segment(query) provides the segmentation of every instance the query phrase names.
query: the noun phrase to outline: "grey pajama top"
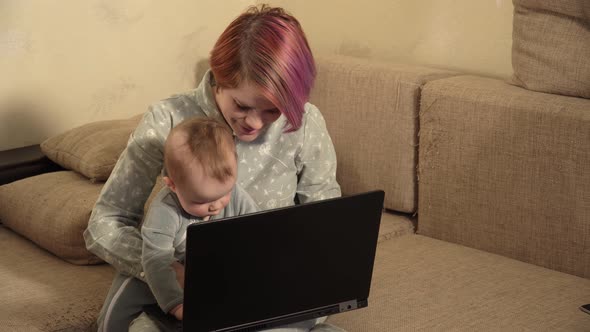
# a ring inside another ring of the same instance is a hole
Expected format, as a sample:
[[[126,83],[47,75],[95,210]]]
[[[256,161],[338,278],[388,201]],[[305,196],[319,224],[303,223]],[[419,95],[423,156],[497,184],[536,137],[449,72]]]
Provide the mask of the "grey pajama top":
[[[92,252],[116,268],[119,272],[143,279],[141,261],[142,240],[138,228],[142,218],[144,205],[163,166],[163,149],[166,138],[171,129],[184,120],[193,117],[210,117],[225,121],[216,104],[211,85],[211,75],[210,70],[196,89],[152,104],[128,140],[127,146],[120,156],[94,207],[84,236],[87,248]],[[296,199],[301,203],[341,196],[341,191],[336,179],[336,155],[322,115],[314,105],[306,103],[301,127],[294,132],[284,133],[286,118],[282,115],[252,142],[236,141],[238,157],[238,184],[247,191],[261,210],[293,205]]]
[[[170,265],[175,261],[184,261],[185,255],[187,226],[193,223],[202,222],[204,218],[192,216],[182,209],[177,197],[169,188],[164,187],[156,196],[151,204],[141,228],[141,233],[143,241],[142,260],[145,278],[160,307],[164,312],[168,312],[183,302],[183,291],[176,279],[176,274]],[[229,204],[217,215],[211,217],[209,220],[213,220],[256,212],[258,209],[252,198],[237,184],[232,191]]]

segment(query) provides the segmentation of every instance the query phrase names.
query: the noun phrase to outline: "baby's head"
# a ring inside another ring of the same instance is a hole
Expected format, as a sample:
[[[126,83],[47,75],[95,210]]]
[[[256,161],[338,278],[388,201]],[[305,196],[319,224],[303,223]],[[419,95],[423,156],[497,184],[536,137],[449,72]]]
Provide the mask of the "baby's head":
[[[173,128],[166,141],[164,155],[164,165],[167,173],[164,179],[165,184],[176,194],[183,209],[189,214],[200,217],[210,216],[218,214],[229,202],[232,190],[236,180],[237,172],[237,163],[236,150],[232,134],[226,126],[218,121],[206,118],[194,118],[185,121]]]

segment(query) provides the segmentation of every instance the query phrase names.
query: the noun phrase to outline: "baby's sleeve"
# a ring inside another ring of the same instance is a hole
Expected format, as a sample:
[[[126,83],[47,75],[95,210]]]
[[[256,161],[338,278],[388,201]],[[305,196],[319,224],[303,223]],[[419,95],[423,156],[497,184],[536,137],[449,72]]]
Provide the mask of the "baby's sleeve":
[[[177,281],[175,272],[171,266],[172,263],[176,261],[174,242],[177,233],[180,227],[181,217],[178,210],[161,202],[154,202],[147,213],[141,232],[143,240],[142,257],[142,263],[144,270],[146,280],[158,303],[164,312],[168,312],[179,304],[183,302],[183,290],[180,286]]]
[[[259,208],[251,196],[240,186],[237,183],[233,191],[232,198],[232,202],[234,206],[234,210],[236,215],[240,215],[257,212],[260,210]]]

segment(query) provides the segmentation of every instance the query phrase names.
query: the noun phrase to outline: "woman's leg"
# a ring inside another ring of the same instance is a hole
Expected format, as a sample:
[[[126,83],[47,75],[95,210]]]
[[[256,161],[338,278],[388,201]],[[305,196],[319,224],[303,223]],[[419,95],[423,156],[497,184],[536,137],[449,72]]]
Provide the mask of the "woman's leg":
[[[316,325],[309,331],[314,332],[346,332],[345,330],[331,324],[327,323],[320,323]]]
[[[155,299],[147,284],[135,278],[120,274],[116,274],[106,299],[100,312],[98,320],[98,332],[111,332],[128,331],[130,323],[141,313],[144,306],[156,303]]]
[[[262,330],[261,332],[308,332],[312,330],[318,323],[325,321],[326,317],[322,317],[322,318],[306,320],[304,321],[293,323],[278,327],[269,329]]]
[[[142,312],[136,319],[132,321],[129,327],[129,332],[177,332],[183,330],[179,324],[172,324],[167,320],[162,321],[155,317],[149,315],[144,312]]]
[[[133,320],[129,326],[129,332],[160,332],[160,329],[157,323],[150,318],[145,312],[142,312],[137,318]]]
[[[328,317],[319,317],[321,318],[308,320],[283,326],[277,328],[269,329],[260,332],[346,332],[345,330],[331,324],[325,322]]]

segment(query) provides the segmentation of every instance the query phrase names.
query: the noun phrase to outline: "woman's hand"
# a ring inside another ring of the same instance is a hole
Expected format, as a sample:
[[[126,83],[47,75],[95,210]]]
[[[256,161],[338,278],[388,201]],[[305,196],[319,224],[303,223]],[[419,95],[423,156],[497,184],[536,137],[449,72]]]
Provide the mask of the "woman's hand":
[[[184,289],[184,283],[185,269],[184,265],[180,263],[177,261],[176,261],[171,264],[171,266],[175,271],[177,281],[182,289]]]

